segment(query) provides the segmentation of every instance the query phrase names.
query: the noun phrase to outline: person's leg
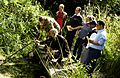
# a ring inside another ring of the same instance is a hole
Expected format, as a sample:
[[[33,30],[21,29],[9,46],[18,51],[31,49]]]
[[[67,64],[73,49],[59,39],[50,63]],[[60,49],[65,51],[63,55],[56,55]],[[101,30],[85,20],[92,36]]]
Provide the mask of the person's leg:
[[[66,36],[66,39],[68,43],[69,49],[71,50],[72,45],[74,37],[75,37],[75,33],[77,32],[73,31],[69,31]]]
[[[80,58],[83,47],[80,43],[79,48],[77,52],[77,58],[75,59],[79,60],[79,58]]]
[[[79,40],[79,44],[77,54],[77,58],[76,58],[78,61],[81,55],[82,50],[84,45],[83,46],[84,40],[80,38]]]
[[[90,74],[92,73],[94,69],[91,69],[91,61],[92,59],[91,60],[92,56],[91,49],[88,49],[88,54],[86,60],[84,62],[87,66],[86,65],[87,73]],[[90,66],[88,66],[89,64]]]
[[[85,43],[83,43],[85,47],[86,47],[88,43],[88,40],[85,36],[84,42]]]
[[[73,53],[74,56],[76,56],[76,52],[80,44],[80,40],[81,39],[77,38],[74,48]]]
[[[94,49],[90,48],[89,47],[88,53],[87,60],[86,58],[85,64],[90,65],[91,65],[88,69],[88,73],[92,73],[94,70],[96,66],[96,60],[100,57],[101,53],[101,51],[99,50]]]
[[[89,75],[91,72],[92,74],[96,66],[96,60],[95,59],[91,61],[90,64],[88,71]]]
[[[57,61],[59,65],[60,64],[62,63],[62,56],[60,55]]]

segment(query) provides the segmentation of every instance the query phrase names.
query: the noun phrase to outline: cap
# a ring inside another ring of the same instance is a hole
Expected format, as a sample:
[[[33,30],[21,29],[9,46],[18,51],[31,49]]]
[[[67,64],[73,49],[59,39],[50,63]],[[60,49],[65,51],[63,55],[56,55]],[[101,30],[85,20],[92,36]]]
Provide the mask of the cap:
[[[97,21],[96,20],[92,20],[92,22],[91,23],[95,25],[97,25]]]

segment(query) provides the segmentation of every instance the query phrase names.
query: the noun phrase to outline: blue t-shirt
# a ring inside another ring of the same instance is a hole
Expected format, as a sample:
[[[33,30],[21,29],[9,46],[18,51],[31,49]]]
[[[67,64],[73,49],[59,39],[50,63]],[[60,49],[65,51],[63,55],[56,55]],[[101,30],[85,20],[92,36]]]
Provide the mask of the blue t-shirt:
[[[88,32],[92,32],[92,28],[86,24],[83,24],[83,28],[80,30],[79,34],[79,38],[87,37],[86,36],[90,33]]]

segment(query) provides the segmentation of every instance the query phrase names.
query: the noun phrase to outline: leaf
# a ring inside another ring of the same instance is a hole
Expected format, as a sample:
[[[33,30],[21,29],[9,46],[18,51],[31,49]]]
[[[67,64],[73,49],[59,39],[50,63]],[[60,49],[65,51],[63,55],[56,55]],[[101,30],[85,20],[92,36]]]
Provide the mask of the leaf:
[[[6,0],[4,0],[4,4],[7,5],[8,5],[8,1]]]

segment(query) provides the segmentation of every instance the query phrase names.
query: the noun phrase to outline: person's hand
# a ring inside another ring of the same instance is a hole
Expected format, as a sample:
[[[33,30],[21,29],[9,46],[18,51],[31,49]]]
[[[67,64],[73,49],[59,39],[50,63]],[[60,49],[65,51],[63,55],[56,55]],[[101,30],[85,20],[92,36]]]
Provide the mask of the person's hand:
[[[54,53],[60,51],[58,50],[53,50],[50,52]]]
[[[72,31],[74,29],[70,26],[67,26],[68,31]]]
[[[75,29],[73,27],[69,27],[69,30],[72,31]]]
[[[90,39],[88,39],[89,43],[93,43],[94,41]]]
[[[40,41],[39,40],[35,40],[36,43],[40,43]]]
[[[35,43],[39,46],[40,45],[40,41],[39,40],[35,40]]]

